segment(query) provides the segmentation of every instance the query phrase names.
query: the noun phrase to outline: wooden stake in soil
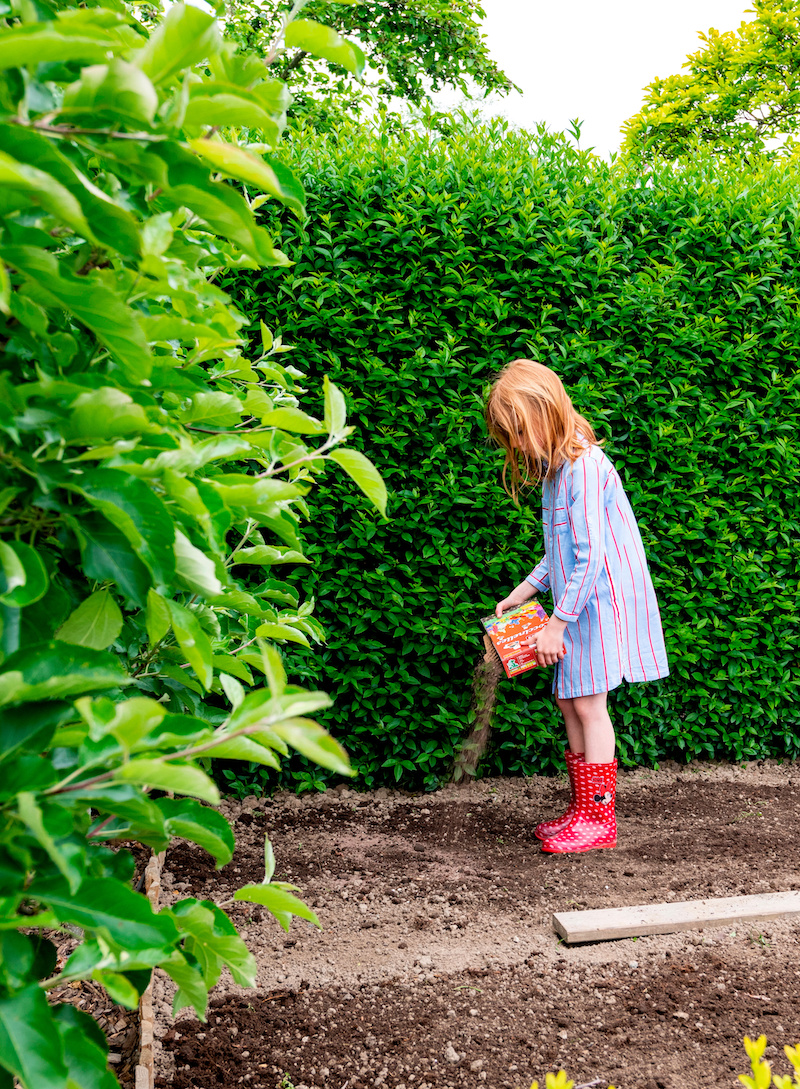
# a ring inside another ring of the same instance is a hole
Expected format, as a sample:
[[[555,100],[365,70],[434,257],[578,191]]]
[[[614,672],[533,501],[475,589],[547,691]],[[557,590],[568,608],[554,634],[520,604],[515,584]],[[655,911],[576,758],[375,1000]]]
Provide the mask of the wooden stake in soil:
[[[773,920],[777,918],[800,915],[800,892],[788,891],[774,893],[683,902],[559,913],[553,914],[553,924],[556,931],[568,944],[616,939],[627,937],[669,933],[692,929]]]
[[[153,976],[141,998],[139,1006],[140,1024],[140,1053],[139,1062],[135,1069],[135,1089],[154,1089],[154,1050]],[[145,870],[145,890],[154,912],[158,910],[161,886],[161,870],[165,856],[165,851],[157,855],[153,852]]]

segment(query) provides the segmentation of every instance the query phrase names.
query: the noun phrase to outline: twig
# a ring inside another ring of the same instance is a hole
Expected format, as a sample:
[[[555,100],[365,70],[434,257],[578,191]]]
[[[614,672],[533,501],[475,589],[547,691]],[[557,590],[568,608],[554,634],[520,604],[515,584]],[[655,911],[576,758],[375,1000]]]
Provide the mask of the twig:
[[[127,133],[111,130],[74,127],[67,125],[51,125],[39,122],[26,122],[16,118],[10,118],[12,123],[25,127],[32,128],[38,131],[66,137],[78,135],[98,135],[116,139],[156,142],[160,142],[167,139],[166,135],[142,132],[136,133]]]
[[[86,838],[89,839],[97,836],[102,830],[106,826],[115,819],[115,815],[110,815],[88,832]]]
[[[214,748],[224,742],[248,735],[258,730],[267,729],[274,724],[280,722],[286,716],[281,713],[263,718],[257,722],[226,733],[223,726],[216,731],[212,739],[202,744],[191,747],[179,752],[164,755],[163,760],[167,761],[191,759]],[[111,779],[116,775],[118,769],[113,769],[97,775],[89,779],[67,785],[81,769],[77,772],[73,772],[59,783],[42,793],[48,796],[77,791]]]

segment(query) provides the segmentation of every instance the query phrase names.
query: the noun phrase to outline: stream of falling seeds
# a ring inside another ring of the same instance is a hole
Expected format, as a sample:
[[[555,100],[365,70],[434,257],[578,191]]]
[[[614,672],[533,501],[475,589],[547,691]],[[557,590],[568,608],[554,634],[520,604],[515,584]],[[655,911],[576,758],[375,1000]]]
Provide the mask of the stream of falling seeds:
[[[487,653],[478,660],[473,676],[470,714],[471,728],[466,739],[462,742],[456,755],[452,781],[457,783],[465,779],[474,778],[479,764],[487,748],[491,733],[491,721],[496,699],[497,684],[504,675],[504,670],[500,660],[496,653],[492,651]]]
[[[469,733],[457,750],[451,780],[455,783],[467,783],[474,778],[491,736],[491,721],[496,701],[496,688],[505,672],[499,657],[492,647],[478,660],[474,671],[472,685],[472,696],[469,719],[471,726]],[[465,802],[446,805],[445,818],[441,831],[445,840],[451,842],[457,839],[463,827],[466,808]]]

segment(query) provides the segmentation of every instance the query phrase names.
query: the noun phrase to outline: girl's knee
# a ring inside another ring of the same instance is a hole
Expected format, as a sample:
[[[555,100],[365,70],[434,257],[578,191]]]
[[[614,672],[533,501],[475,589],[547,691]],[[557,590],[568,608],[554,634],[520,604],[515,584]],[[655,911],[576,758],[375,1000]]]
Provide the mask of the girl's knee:
[[[587,696],[575,697],[572,702],[575,713],[582,722],[588,724],[598,720],[604,721],[608,717],[607,704],[607,692]]]
[[[559,694],[558,690],[555,691],[555,701],[557,705],[562,712],[566,709],[569,710],[573,708],[575,702],[573,698],[563,697]]]

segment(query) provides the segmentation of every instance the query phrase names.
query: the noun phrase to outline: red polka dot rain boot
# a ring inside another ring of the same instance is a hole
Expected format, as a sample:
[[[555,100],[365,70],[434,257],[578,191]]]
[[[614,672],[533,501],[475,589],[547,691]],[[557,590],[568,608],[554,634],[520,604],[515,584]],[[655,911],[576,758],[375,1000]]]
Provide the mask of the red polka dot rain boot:
[[[594,849],[616,847],[616,830],[615,803],[617,760],[605,764],[577,763],[574,768],[576,812],[568,826],[556,835],[548,838],[542,842],[542,851],[549,853],[579,853]]]
[[[565,754],[571,794],[569,806],[566,811],[561,817],[539,823],[534,830],[536,837],[543,841],[567,828],[576,812],[575,801],[576,795],[574,769],[574,764],[584,762],[584,753],[577,754],[568,749]]]

